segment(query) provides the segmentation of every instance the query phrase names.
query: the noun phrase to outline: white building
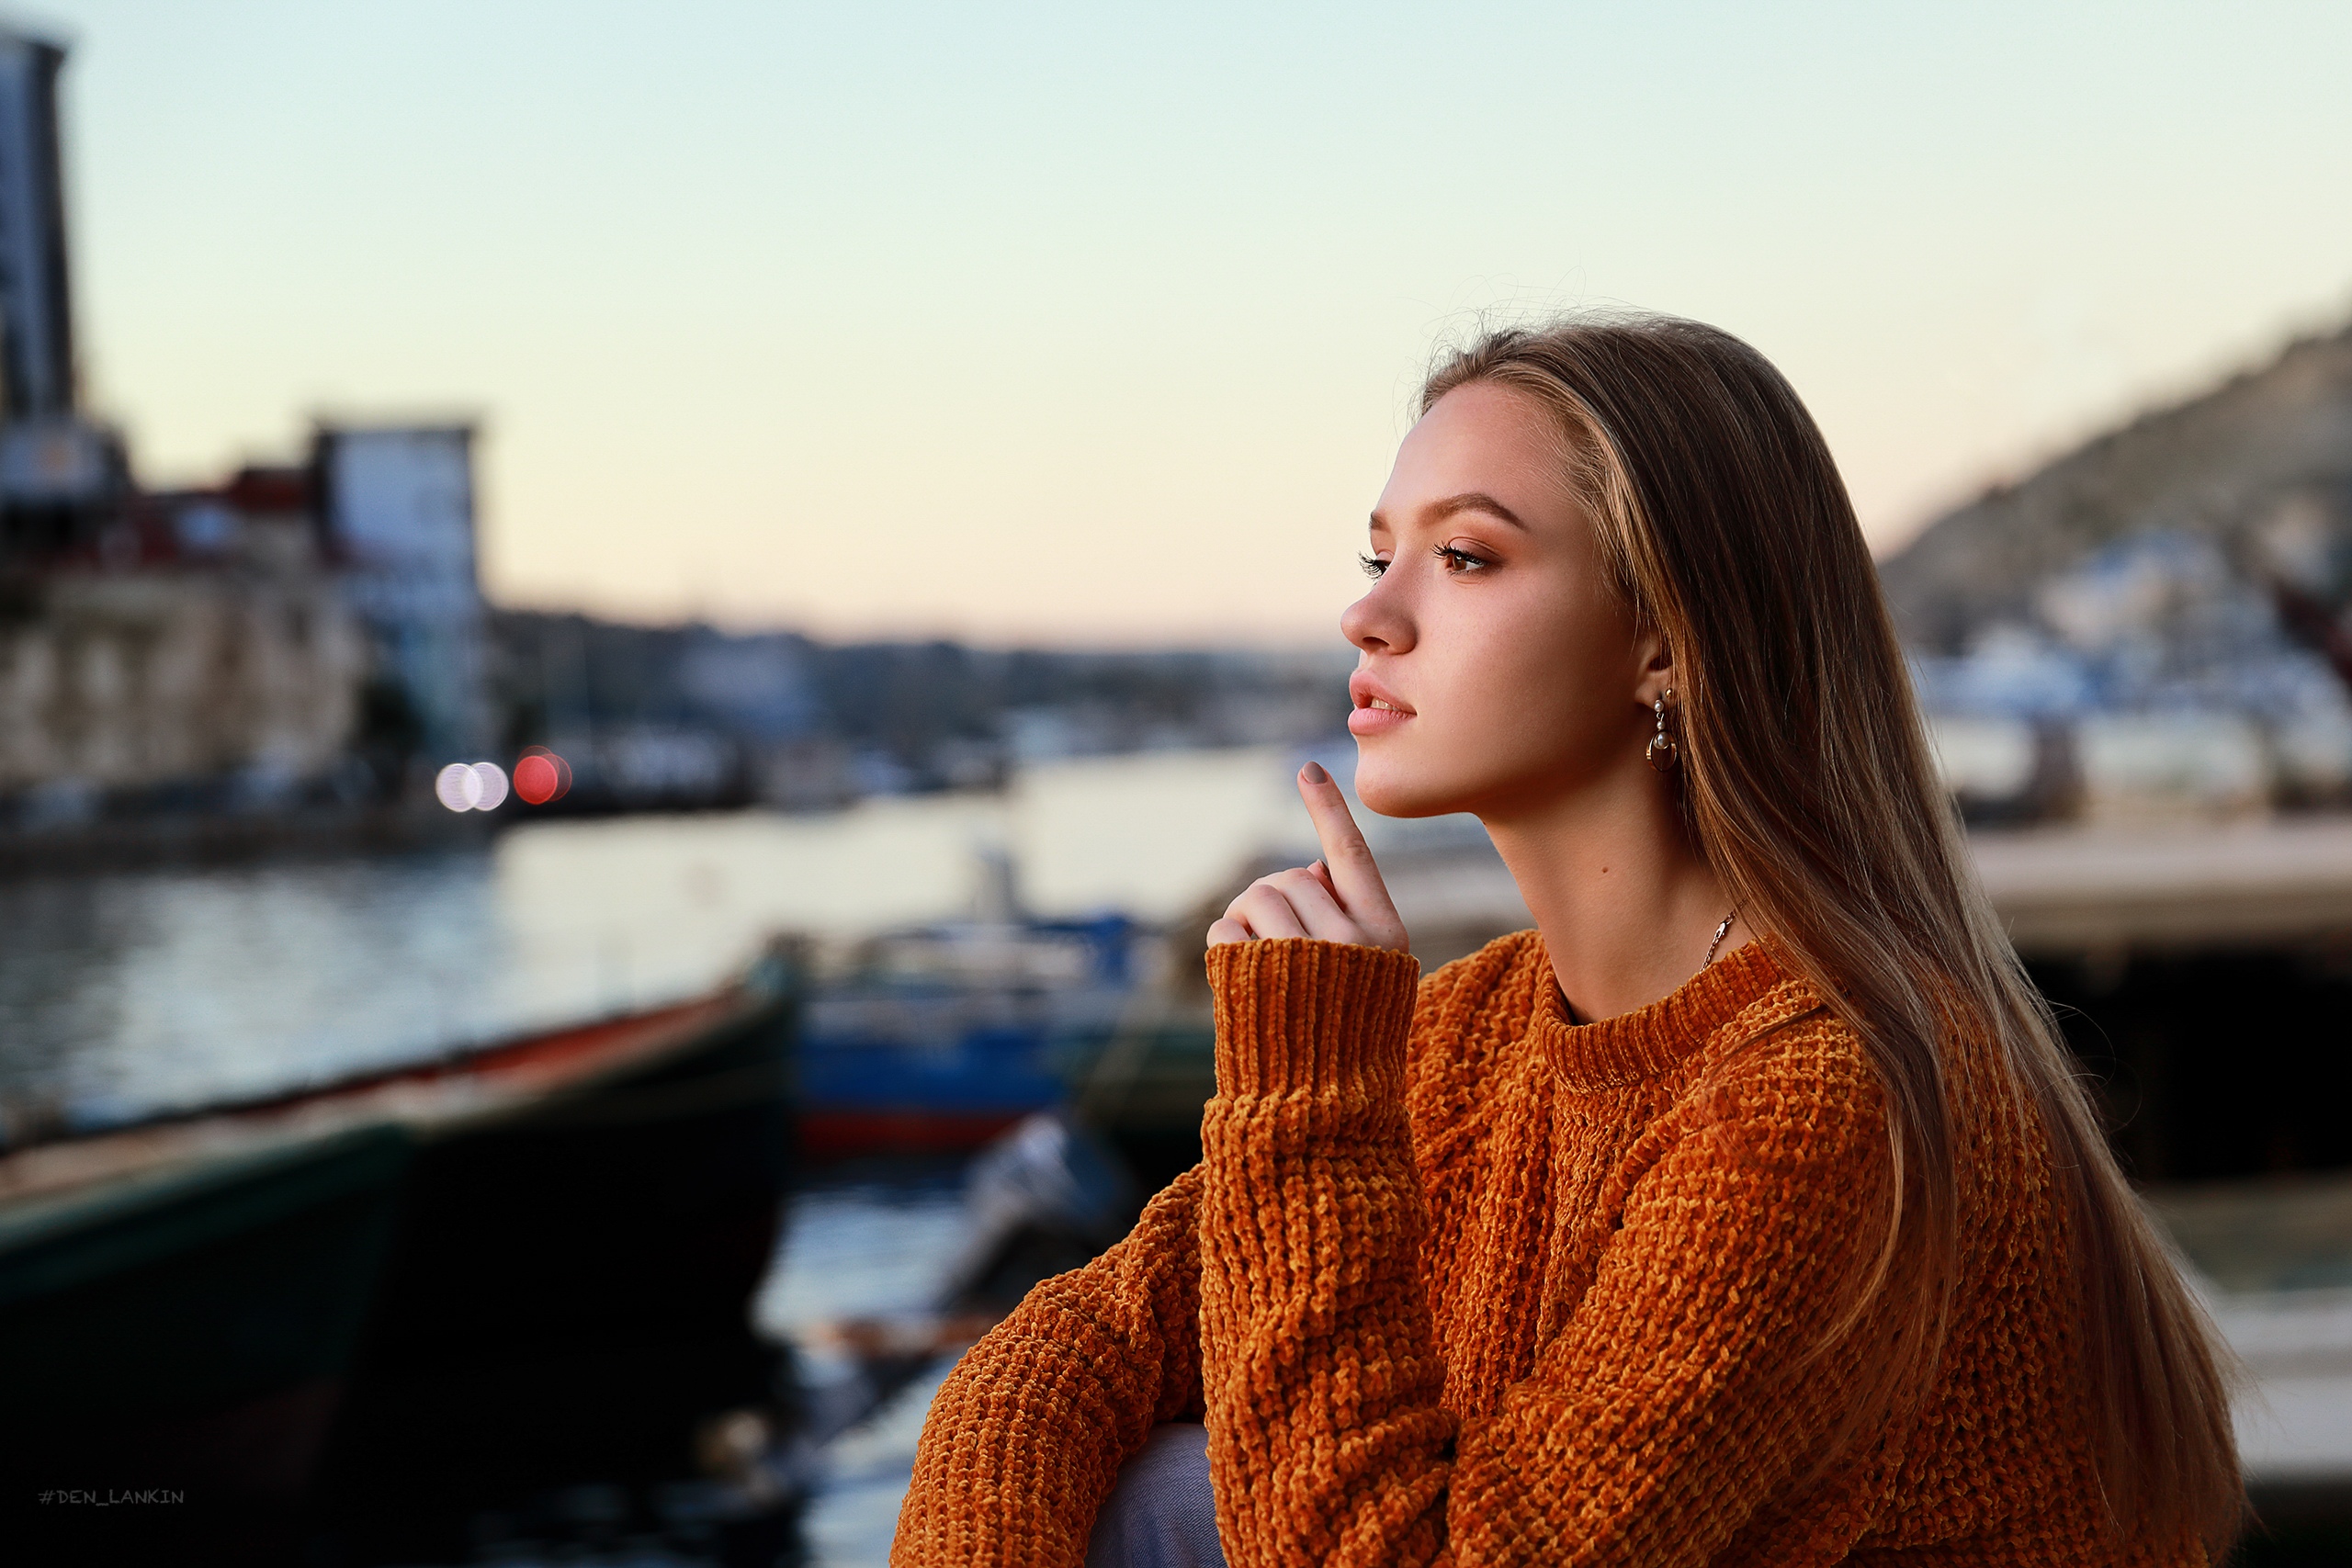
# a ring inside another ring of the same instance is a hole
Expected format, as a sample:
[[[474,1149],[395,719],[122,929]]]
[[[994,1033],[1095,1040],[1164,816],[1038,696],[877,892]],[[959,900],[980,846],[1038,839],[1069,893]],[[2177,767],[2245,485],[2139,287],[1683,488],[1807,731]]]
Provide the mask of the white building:
[[[323,426],[317,432],[316,460],[322,517],[330,558],[340,572],[346,599],[369,631],[378,675],[398,686],[422,727],[425,752],[435,764],[479,757],[492,739],[486,690],[486,624],[478,576],[472,457],[473,428],[466,423],[426,426]]]

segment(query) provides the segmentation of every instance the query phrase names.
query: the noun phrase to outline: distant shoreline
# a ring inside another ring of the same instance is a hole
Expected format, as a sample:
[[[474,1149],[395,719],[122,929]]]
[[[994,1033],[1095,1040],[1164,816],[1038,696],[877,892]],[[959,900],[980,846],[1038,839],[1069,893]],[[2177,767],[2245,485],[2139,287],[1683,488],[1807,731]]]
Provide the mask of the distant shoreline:
[[[318,807],[251,813],[177,813],[104,818],[85,823],[0,832],[0,880],[96,872],[237,864],[289,858],[401,852],[470,847],[488,842],[504,824],[489,816],[453,813],[435,805],[418,807]]]

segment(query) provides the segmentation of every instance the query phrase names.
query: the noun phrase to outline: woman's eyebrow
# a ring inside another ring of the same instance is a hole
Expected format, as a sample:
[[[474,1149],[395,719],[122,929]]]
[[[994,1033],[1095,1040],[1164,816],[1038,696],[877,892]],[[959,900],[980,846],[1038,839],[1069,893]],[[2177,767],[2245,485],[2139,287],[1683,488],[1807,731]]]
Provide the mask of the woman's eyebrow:
[[[1480,511],[1524,532],[1529,531],[1527,525],[1510,509],[1487,492],[1471,491],[1431,502],[1421,509],[1422,520],[1430,523],[1439,522],[1465,511]],[[1393,525],[1376,510],[1370,516],[1371,526],[1388,530]]]

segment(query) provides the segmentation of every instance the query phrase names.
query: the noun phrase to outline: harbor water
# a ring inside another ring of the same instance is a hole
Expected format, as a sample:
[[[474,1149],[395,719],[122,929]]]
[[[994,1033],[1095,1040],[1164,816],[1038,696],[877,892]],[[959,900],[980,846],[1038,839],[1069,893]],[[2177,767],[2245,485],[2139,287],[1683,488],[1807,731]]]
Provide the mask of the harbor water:
[[[762,812],[524,823],[479,851],[36,878],[0,884],[0,1119],[96,1126],[159,1110],[271,1092],[702,991],[741,967],[770,934],[789,931],[839,941],[971,910],[989,858],[1010,859],[1024,902],[1040,915],[1081,916],[1108,911],[1164,922],[1190,909],[1255,854],[1313,852],[1312,829],[1290,784],[1300,752],[1253,749],[1072,761],[1032,770],[1003,793],[876,800],[832,815],[791,817]],[[1338,769],[1350,761],[1344,742],[1322,759]]]
[[[817,1183],[795,1194],[778,1258],[754,1310],[762,1328],[803,1345],[820,1325],[858,1317],[884,1318],[922,1307],[933,1284],[937,1259],[953,1252],[967,1222],[955,1168],[929,1163],[890,1171],[865,1171],[849,1179]],[[815,1568],[883,1568],[928,1402],[952,1362],[943,1359],[874,1416],[828,1446],[816,1494],[802,1522],[803,1539]],[[803,1369],[815,1382],[842,1372],[820,1352],[803,1352]]]

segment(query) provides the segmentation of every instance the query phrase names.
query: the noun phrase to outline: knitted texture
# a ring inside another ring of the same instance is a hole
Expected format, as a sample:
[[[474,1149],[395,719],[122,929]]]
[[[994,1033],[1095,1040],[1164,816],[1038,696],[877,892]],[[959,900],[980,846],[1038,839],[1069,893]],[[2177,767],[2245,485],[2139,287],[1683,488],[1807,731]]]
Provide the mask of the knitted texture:
[[[1948,1068],[1961,1147],[1960,1259],[1947,1337],[1924,1394],[1855,1432],[1856,1392],[1894,1343],[1890,1314],[1845,1311],[1881,1255],[1893,1172],[1882,1097],[1860,1043],[1763,941],[1734,950],[1657,1004],[1594,1024],[1570,1024],[1536,933],[1519,932],[1419,982],[1409,955],[1301,940],[1213,947],[1218,1088],[1203,1118],[1204,1161],[1155,1198],[1127,1239],[1087,1267],[1046,1281],[956,1366],[933,1401],[893,1548],[894,1564],[1080,1565],[1096,1509],[1156,1422],[1205,1419],[1222,1541],[1232,1568],[1335,1564],[2201,1563],[2199,1547],[2125,1541],[2107,1520],[2090,1455],[2093,1404],[2073,1325],[2074,1287],[2043,1141],[1983,1044],[1955,1043]]]

